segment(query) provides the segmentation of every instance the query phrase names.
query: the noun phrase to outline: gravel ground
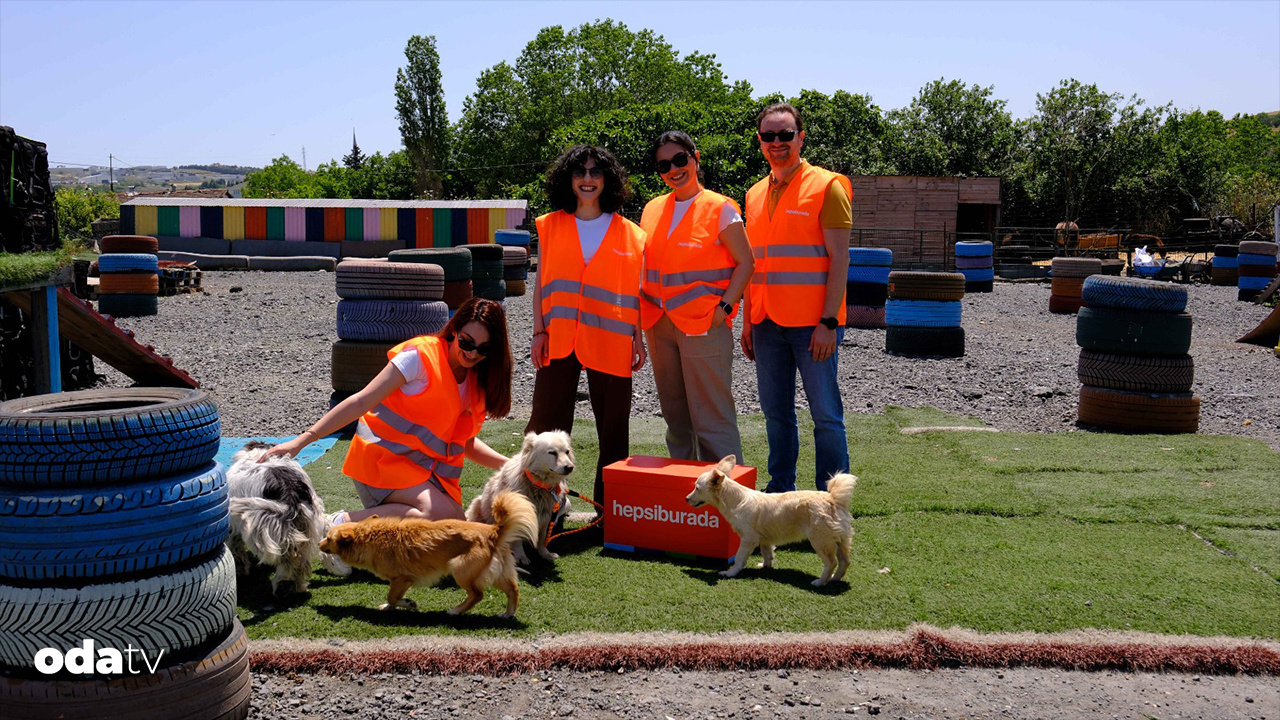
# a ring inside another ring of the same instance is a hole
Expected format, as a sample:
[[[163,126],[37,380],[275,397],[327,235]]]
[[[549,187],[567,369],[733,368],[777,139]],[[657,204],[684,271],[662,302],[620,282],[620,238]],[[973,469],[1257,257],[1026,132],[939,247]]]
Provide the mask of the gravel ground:
[[[1280,718],[1280,693],[1273,678],[1021,669],[1005,670],[960,669],[931,672],[897,670],[833,671],[578,673],[560,670],[519,677],[255,675],[252,716],[258,718],[420,717],[493,718],[554,717],[624,718],[825,717],[876,715],[892,718],[1066,718],[1089,717],[1200,718]],[[204,293],[164,298],[157,317],[120,319],[118,323],[186,369],[219,403],[225,437],[299,433],[328,409],[330,345],[336,339],[334,274],[321,272],[204,272]],[[952,360],[907,359],[884,354],[884,331],[847,330],[840,352],[843,399],[848,412],[881,413],[886,405],[927,406],[977,418],[1000,429],[1033,432],[1076,432],[1075,317],[1049,314],[1046,284],[998,283],[994,292],[965,298],[966,356]],[[1201,432],[1259,439],[1280,451],[1280,362],[1269,349],[1233,342],[1267,315],[1263,308],[1235,301],[1235,288],[1194,286],[1188,308],[1195,318],[1192,353],[1196,363],[1195,391],[1202,399]],[[529,297],[508,301],[510,330],[517,346],[513,418],[527,418],[534,374],[526,350],[531,328]],[[753,365],[738,353],[735,359],[735,390],[740,414],[759,412]],[[635,417],[659,414],[650,370],[637,374],[633,410]],[[128,386],[131,381],[99,362],[108,386]],[[583,386],[579,413],[590,416]],[[746,461],[763,465],[762,449]]]
[[[206,272],[203,277],[203,293],[162,298],[160,314],[145,318],[121,318],[119,322],[191,374],[219,403],[225,437],[298,434],[327,410],[330,391],[330,346],[336,339],[334,274],[323,272]],[[960,359],[914,359],[885,354],[883,330],[846,329],[839,356],[844,406],[848,412],[881,413],[887,405],[930,406],[952,413],[973,416],[999,429],[1030,432],[1075,432],[1077,398],[1075,316],[1048,313],[1046,283],[997,283],[994,293],[968,295],[963,302],[966,354]],[[1280,451],[1280,360],[1267,348],[1233,342],[1267,316],[1266,308],[1237,301],[1234,287],[1191,286],[1188,309],[1195,321],[1191,353],[1196,363],[1194,392],[1202,398],[1200,432],[1256,438]],[[534,370],[526,349],[531,332],[530,297],[511,298],[507,304],[515,357],[513,418],[528,418]],[[738,350],[734,360],[735,393],[739,413],[759,413],[754,367]],[[632,416],[658,416],[658,404],[650,369],[636,374]],[[127,386],[130,380],[99,362],[110,386]],[[580,416],[590,417],[583,378],[578,407]],[[747,464],[764,464],[763,450],[746,458]]]

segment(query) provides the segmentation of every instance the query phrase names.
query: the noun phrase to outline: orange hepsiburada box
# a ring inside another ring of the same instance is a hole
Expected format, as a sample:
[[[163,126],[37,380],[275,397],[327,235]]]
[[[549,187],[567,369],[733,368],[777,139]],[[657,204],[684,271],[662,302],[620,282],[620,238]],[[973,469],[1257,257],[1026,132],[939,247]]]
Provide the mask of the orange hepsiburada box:
[[[705,505],[694,509],[686,500],[698,476],[715,464],[644,456],[634,456],[605,466],[603,476],[606,500],[604,530],[604,547],[634,552],[662,552],[722,559],[732,559],[739,547],[739,537],[715,508]],[[754,490],[758,472],[752,466],[737,465],[731,474],[731,479]]]

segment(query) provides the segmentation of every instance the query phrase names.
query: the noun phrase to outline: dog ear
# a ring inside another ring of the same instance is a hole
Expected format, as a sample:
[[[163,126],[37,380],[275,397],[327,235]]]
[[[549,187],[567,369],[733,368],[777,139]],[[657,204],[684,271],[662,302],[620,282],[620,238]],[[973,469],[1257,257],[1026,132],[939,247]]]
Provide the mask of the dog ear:
[[[716,471],[726,476],[730,475],[737,463],[735,455],[730,454],[720,460],[716,467]]]
[[[524,437],[521,449],[521,455],[526,456],[530,455],[533,450],[535,442],[536,434],[532,432],[528,432]]]

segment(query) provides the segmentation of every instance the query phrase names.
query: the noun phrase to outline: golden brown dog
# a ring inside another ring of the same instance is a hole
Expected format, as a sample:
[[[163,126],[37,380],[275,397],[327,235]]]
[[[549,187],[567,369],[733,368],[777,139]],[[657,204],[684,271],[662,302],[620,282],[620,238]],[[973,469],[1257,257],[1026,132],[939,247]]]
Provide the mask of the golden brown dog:
[[[522,539],[532,543],[536,541],[537,519],[532,503],[516,493],[506,492],[495,498],[493,506],[494,525],[457,520],[434,520],[372,517],[358,523],[345,523],[333,526],[319,546],[322,551],[334,554],[352,566],[365,569],[390,582],[387,601],[380,609],[415,608],[417,604],[403,596],[414,585],[433,585],[448,572],[467,594],[465,600],[447,612],[454,615],[466,612],[482,599],[485,588],[496,587],[506,594],[509,603],[501,617],[514,617],[519,601],[516,567],[511,548],[512,541]]]
[[[760,567],[771,569],[775,546],[807,538],[824,563],[823,574],[811,584],[820,586],[842,578],[849,564],[852,529],[849,504],[857,477],[843,473],[830,478],[827,491],[796,491],[768,494],[746,488],[728,477],[736,464],[736,456],[729,455],[697,479],[693,490],[685,500],[695,508],[707,503],[718,509],[740,538],[740,546],[732,566],[720,575],[733,578],[740,572],[756,546],[760,547],[763,560]]]

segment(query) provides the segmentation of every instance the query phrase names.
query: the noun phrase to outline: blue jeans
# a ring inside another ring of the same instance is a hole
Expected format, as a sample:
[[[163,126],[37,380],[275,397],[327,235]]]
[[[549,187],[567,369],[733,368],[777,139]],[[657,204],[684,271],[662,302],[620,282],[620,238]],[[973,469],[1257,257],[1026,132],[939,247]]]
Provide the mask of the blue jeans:
[[[799,450],[798,424],[795,409],[796,375],[799,371],[814,424],[815,456],[815,487],[825,491],[828,479],[835,474],[847,471],[849,466],[847,438],[843,417],[843,406],[837,377],[838,347],[843,338],[844,327],[837,328],[837,352],[821,363],[813,361],[808,345],[815,327],[781,327],[767,317],[762,323],[752,324],[752,337],[761,410],[765,416],[769,451],[767,468],[770,479],[764,492],[784,492],[796,489],[796,467]]]

